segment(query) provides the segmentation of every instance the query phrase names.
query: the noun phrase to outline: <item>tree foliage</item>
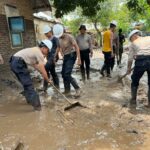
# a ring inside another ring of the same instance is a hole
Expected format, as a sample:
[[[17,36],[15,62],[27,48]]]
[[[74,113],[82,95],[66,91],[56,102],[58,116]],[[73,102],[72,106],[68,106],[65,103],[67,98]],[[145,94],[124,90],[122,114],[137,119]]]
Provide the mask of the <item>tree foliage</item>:
[[[128,7],[130,11],[130,17],[133,21],[137,22],[142,19],[143,20],[145,20],[144,26],[144,30],[150,30],[150,23],[149,25],[150,19],[150,0],[129,0],[127,4]]]
[[[146,6],[150,5],[150,0],[128,0],[127,5],[127,6],[129,9],[131,11],[142,14],[145,12],[145,6],[148,5]]]
[[[82,9],[82,14],[86,16],[92,16],[96,15],[96,13],[99,9],[100,11],[100,2],[102,2],[105,0],[91,0],[93,1],[89,0],[52,0],[54,1],[53,4],[56,9],[55,16],[58,17],[62,17],[63,15],[68,13],[74,10],[75,10],[76,7],[81,7]]]

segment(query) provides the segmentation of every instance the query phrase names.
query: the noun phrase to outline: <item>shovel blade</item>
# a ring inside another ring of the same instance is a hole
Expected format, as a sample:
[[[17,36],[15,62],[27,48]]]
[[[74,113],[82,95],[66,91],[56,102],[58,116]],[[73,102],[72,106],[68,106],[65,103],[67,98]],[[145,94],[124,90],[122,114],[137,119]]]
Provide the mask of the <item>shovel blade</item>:
[[[86,108],[86,106],[84,106],[78,102],[75,102],[71,104],[70,105],[65,107],[64,110],[65,111],[67,111],[76,107],[82,107]]]

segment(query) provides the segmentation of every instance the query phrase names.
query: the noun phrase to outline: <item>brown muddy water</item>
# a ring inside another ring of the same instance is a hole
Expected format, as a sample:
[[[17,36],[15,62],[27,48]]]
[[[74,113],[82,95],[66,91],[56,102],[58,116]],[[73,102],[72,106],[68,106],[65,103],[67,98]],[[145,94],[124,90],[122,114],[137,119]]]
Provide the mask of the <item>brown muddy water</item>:
[[[48,90],[48,94],[40,93],[42,105],[42,111],[38,112],[34,112],[31,106],[27,105],[24,98],[19,94],[20,90],[18,89],[11,89],[9,86],[7,90],[1,90],[0,103],[0,150],[11,150],[16,149],[18,143],[22,143],[22,147],[19,149],[28,150],[149,150],[150,146],[149,142],[150,138],[150,125],[149,116],[150,110],[146,109],[139,111],[125,107],[130,96],[129,86],[127,85],[123,87],[121,84],[109,84],[111,81],[105,78],[100,78],[99,72],[93,72],[91,76],[91,80],[84,83],[80,80],[80,74],[74,71],[74,75],[78,80],[82,89],[82,96],[78,100],[89,108],[83,108],[77,107],[69,111],[63,111],[63,109],[67,104],[63,98],[59,95],[50,87]],[[63,91],[63,86],[61,83],[61,91]],[[69,99],[72,101],[75,99],[71,98]],[[145,97],[144,90],[143,92]]]

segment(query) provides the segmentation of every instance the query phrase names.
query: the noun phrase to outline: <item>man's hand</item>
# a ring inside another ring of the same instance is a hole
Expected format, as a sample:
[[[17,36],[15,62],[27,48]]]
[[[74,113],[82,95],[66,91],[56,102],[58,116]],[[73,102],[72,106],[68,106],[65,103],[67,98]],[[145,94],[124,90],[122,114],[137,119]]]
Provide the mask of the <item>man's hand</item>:
[[[94,56],[93,55],[93,50],[91,50],[90,53],[90,57]]]
[[[50,85],[52,82],[49,78],[47,81]]]
[[[80,67],[81,63],[81,59],[78,59],[77,61],[77,65],[79,65]]]
[[[54,58],[54,63],[56,63],[59,59],[59,55],[57,54]]]
[[[132,70],[131,68],[128,68],[126,74],[130,74]]]
[[[128,61],[127,70],[127,72],[125,73],[130,74],[133,69],[133,67],[131,70],[132,65],[132,61]]]

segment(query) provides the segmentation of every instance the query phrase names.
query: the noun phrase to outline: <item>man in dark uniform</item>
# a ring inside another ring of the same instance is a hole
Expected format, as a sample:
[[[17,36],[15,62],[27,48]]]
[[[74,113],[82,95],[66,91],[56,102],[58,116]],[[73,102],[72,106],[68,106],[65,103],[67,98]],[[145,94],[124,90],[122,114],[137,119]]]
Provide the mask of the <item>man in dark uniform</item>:
[[[122,33],[122,29],[119,29],[119,35],[118,33],[119,39],[119,53],[118,57],[119,55],[119,61],[118,63],[120,66],[122,57],[123,49],[123,44],[125,41],[125,37]]]
[[[44,29],[43,32],[47,38],[51,41],[53,46],[52,47],[51,51],[48,54],[47,58],[47,62],[45,66],[46,71],[47,71],[48,76],[49,78],[51,73],[53,81],[53,82],[56,87],[59,88],[59,79],[55,69],[55,64],[58,59],[59,44],[59,40],[55,37],[53,35],[51,27],[50,28],[47,24],[45,27],[44,25]],[[48,84],[46,80],[44,80],[44,86],[43,84],[44,91],[46,91],[48,86]]]

